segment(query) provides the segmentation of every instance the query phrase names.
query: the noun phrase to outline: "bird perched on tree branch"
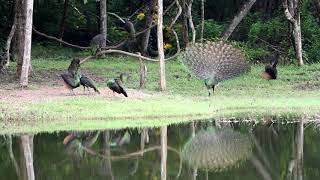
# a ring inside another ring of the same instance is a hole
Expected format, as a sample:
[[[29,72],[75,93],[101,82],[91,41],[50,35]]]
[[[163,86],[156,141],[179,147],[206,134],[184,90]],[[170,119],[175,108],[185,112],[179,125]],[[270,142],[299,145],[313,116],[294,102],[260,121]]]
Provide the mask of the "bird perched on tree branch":
[[[222,41],[215,42],[209,41],[201,43],[195,43],[187,46],[185,51],[183,55],[182,61],[191,74],[204,81],[205,85],[208,90],[209,96],[214,93],[215,86],[220,82],[231,78],[239,75],[249,70],[249,66],[244,56],[241,51]]]
[[[128,96],[125,89],[124,84],[123,86],[124,78],[128,77],[126,73],[121,73],[119,78],[109,79],[111,80],[107,81],[107,86],[113,91],[113,95],[114,97],[114,92],[117,92],[118,94],[122,94],[126,97],[128,97]]]
[[[268,80],[273,80],[277,79],[277,66],[279,55],[279,53],[277,53],[275,54],[268,58],[270,58],[270,64],[265,66],[265,70],[261,75],[262,78]]]

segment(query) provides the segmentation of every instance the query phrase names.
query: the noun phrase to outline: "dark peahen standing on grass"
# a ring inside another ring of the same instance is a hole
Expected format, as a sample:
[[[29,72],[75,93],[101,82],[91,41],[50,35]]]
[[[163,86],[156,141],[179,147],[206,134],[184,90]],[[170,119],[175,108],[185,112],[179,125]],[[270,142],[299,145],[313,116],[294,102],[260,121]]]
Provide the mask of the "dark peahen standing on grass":
[[[270,60],[271,64],[265,66],[265,70],[261,75],[262,78],[268,80],[273,80],[277,79],[277,65],[279,57],[279,53],[277,53],[273,55],[270,58]]]
[[[87,87],[89,92],[90,92],[89,89],[89,88],[93,88],[95,92],[98,92],[96,93],[100,94],[99,90],[97,88],[97,86],[96,86],[94,81],[90,78],[82,74],[80,79],[80,83],[84,88],[84,92],[86,87]]]
[[[68,68],[68,72],[63,74],[61,74],[61,76],[66,87],[66,88],[70,90],[73,95],[75,95],[74,91],[73,93],[73,89],[74,89],[80,86],[80,81],[81,75],[79,71],[80,65],[80,59],[76,58],[74,58]]]
[[[209,92],[209,96],[214,93],[214,89],[217,84],[222,81],[239,75],[249,70],[249,66],[243,54],[237,49],[229,45],[222,41],[215,42],[207,41],[203,43],[196,43],[189,45],[186,49],[182,59],[183,63],[190,72],[198,78],[205,81],[204,82]],[[212,88],[212,93],[210,92]]]
[[[127,93],[126,92],[125,88],[123,84],[124,78],[128,75],[125,73],[121,73],[119,78],[109,79],[111,80],[107,81],[107,86],[113,91],[113,95],[114,97],[114,92],[117,92],[118,94],[122,94],[126,97],[128,97]]]

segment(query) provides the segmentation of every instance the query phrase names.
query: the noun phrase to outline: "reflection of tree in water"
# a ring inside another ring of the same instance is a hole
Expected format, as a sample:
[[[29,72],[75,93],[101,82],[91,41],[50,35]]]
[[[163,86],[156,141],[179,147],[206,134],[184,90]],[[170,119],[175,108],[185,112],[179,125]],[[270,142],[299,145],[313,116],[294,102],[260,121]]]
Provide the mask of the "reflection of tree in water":
[[[243,161],[247,159],[251,156],[252,152],[252,143],[249,137],[245,135],[235,131],[231,129],[211,129],[207,131],[201,131],[195,136],[188,141],[185,145],[182,152],[182,156],[185,161],[191,166],[195,168],[203,169],[207,169],[215,171],[220,171],[238,165]]]

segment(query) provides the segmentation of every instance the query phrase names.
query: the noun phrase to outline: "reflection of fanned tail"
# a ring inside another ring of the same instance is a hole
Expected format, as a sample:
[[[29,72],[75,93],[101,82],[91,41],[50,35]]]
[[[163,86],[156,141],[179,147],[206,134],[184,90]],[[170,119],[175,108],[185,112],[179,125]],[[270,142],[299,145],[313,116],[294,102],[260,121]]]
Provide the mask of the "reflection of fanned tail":
[[[182,153],[182,157],[190,166],[194,168],[207,169],[215,171],[220,171],[237,165],[251,156],[252,152],[253,143],[251,141],[250,137],[235,131],[231,129],[210,129],[212,130],[199,132],[196,136],[190,139],[184,146]]]

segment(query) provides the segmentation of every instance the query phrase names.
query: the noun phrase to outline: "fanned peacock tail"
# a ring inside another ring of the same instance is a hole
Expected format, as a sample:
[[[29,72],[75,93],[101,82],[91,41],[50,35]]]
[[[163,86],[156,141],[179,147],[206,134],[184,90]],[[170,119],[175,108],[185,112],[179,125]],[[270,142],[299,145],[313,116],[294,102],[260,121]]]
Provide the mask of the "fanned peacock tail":
[[[207,41],[202,43],[195,43],[186,47],[186,49],[183,55],[182,62],[191,73],[198,78],[204,80],[210,78],[214,78],[218,82],[228,79],[241,74],[247,71],[249,67],[247,61],[246,63],[245,57],[240,50],[222,41],[215,42],[211,41]]]

